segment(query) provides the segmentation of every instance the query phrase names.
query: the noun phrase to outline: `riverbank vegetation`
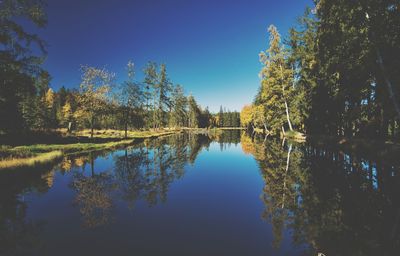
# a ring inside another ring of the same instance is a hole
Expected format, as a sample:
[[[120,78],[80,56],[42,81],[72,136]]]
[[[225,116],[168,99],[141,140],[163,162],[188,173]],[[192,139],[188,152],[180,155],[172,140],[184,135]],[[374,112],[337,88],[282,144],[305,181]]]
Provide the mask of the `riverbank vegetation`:
[[[56,92],[50,86],[51,74],[44,70],[42,64],[46,56],[46,44],[36,34],[32,34],[21,25],[15,17],[21,17],[25,18],[38,28],[45,28],[47,20],[42,1],[5,1],[1,3],[2,12],[0,18],[8,26],[2,26],[2,32],[4,40],[0,40],[0,74],[1,80],[0,95],[0,136],[13,138],[21,136],[29,137],[42,132],[49,132],[62,128],[67,129],[69,133],[90,130],[90,138],[95,138],[95,129],[124,130],[124,138],[133,137],[138,130],[141,137],[143,130],[161,131],[165,128],[174,129],[182,127],[196,128],[240,126],[239,113],[230,111],[221,107],[221,112],[213,114],[206,108],[200,107],[193,95],[185,95],[183,86],[172,82],[168,74],[166,65],[149,61],[143,69],[143,81],[137,80],[134,62],[129,61],[126,67],[127,79],[122,82],[116,78],[116,74],[104,68],[81,65],[81,82],[73,88],[62,87]]]
[[[51,162],[63,156],[73,154],[104,150],[133,144],[136,140],[140,140],[160,137],[178,133],[182,131],[178,130],[166,130],[134,132],[128,132],[128,139],[121,139],[121,135],[123,135],[125,131],[105,130],[94,131],[93,138],[89,139],[87,138],[91,136],[91,130],[84,130],[79,132],[75,136],[69,135],[67,137],[50,139],[51,141],[55,141],[59,143],[38,144],[15,146],[8,146],[4,145],[0,147],[0,169],[16,168],[26,166],[33,166],[46,163]]]
[[[344,137],[372,138],[386,140],[398,140],[400,135],[400,110],[399,106],[400,80],[398,69],[400,58],[400,36],[399,4],[394,1],[369,0],[371,1],[316,1],[315,7],[306,10],[304,16],[300,17],[297,24],[289,30],[288,37],[282,40],[277,28],[272,25],[268,29],[270,36],[268,49],[260,53],[260,61],[263,66],[260,73],[261,85],[252,105],[244,107],[241,112],[241,122],[243,126],[252,129],[261,129],[268,134],[277,134],[295,130],[305,134]]]

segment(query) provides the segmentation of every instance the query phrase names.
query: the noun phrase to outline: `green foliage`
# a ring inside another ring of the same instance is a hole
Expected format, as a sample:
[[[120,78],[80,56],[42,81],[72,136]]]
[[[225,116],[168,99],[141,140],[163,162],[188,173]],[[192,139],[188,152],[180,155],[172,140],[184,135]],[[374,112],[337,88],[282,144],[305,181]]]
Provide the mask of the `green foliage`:
[[[235,111],[228,111],[221,106],[220,109],[220,110],[216,116],[215,117],[216,122],[215,126],[218,127],[240,127],[240,113]]]
[[[269,49],[265,52],[260,52],[260,62],[264,65],[260,73],[260,76],[262,80],[261,85],[257,99],[257,105],[262,105],[264,120],[262,120],[261,115],[257,114],[258,119],[260,119],[257,123],[262,123],[265,129],[270,133],[278,134],[285,123],[286,119],[291,130],[292,128],[289,115],[288,102],[292,95],[293,87],[293,71],[288,62],[288,55],[287,50],[281,45],[281,38],[275,26],[271,25],[268,29],[270,34]],[[258,109],[259,112],[262,109]]]
[[[107,102],[109,102],[108,94],[110,91],[113,84],[114,75],[106,70],[93,67],[86,66],[82,66],[82,81],[80,85],[80,92],[78,95],[78,101],[80,107],[78,117],[85,119],[90,123],[90,127],[93,131],[94,127],[96,118],[107,110]],[[93,133],[92,131],[91,137],[93,137]]]
[[[400,111],[400,77],[398,72],[400,48],[400,11],[397,1],[372,0],[364,1],[317,1],[313,9],[307,8],[304,15],[298,19],[298,24],[289,30],[289,37],[285,42],[286,48],[280,44],[280,37],[275,27],[270,27],[269,31],[271,35],[269,49],[261,53],[260,58],[264,66],[261,72],[262,82],[254,101],[254,119],[250,123],[277,134],[281,126],[285,128],[286,124],[290,127],[292,123],[295,129],[304,133],[337,136],[347,136],[374,137],[398,139]],[[255,107],[264,105],[264,109]]]
[[[191,94],[188,98],[188,104],[189,108],[188,117],[188,127],[191,128],[198,128],[200,124],[201,110],[196,101],[192,95]]]
[[[0,86],[0,121],[0,129],[4,132],[14,132],[22,130],[30,129],[30,124],[35,121],[32,119],[27,120],[26,108],[27,104],[33,107],[37,106],[33,102],[32,98],[42,92],[41,88],[36,86],[38,81],[46,74],[49,79],[48,74],[41,69],[40,65],[44,59],[45,49],[45,43],[38,36],[27,31],[19,22],[24,19],[29,21],[38,28],[42,28],[46,25],[47,19],[43,9],[43,5],[42,1],[36,0],[29,1],[25,0],[6,0],[0,2]],[[31,50],[31,46],[36,46],[39,51],[35,51],[40,55],[35,55]]]
[[[185,95],[184,94],[184,90],[182,86],[180,85],[176,85],[173,89],[171,97],[172,110],[170,116],[170,126],[175,127],[182,127],[186,125],[187,119],[188,105],[188,101]]]

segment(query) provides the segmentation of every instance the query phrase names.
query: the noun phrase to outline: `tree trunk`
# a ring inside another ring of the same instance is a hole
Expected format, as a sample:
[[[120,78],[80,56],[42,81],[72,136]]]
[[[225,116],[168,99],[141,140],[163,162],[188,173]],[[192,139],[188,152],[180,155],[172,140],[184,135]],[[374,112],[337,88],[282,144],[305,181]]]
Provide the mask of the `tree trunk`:
[[[128,122],[130,112],[129,114],[129,107],[127,107],[126,112],[125,120],[124,124],[125,128],[124,126],[125,134],[125,139],[127,139]]]
[[[154,108],[153,109],[153,129],[156,129],[156,99],[155,97],[157,96],[154,96],[153,103]]]
[[[92,116],[91,119],[91,134],[90,138],[92,139],[93,138],[94,130],[94,116]]]
[[[287,157],[285,172],[284,176],[283,193],[283,197],[282,204],[281,208],[283,209],[285,205],[285,199],[286,183],[286,179],[289,168],[290,160],[290,156],[292,148],[292,144],[289,144],[288,152]]]
[[[270,131],[268,130],[266,122],[264,121],[263,123],[266,135],[269,135],[270,133]]]
[[[377,57],[377,62],[380,69],[383,77],[386,84],[389,95],[389,97],[391,100],[397,115],[398,120],[400,120],[400,108],[395,96],[392,83],[391,82],[384,66],[383,59],[381,53],[377,44],[375,42],[375,49]],[[371,31],[371,41],[374,42],[375,40],[375,34],[373,30],[369,30]],[[367,21],[370,22],[370,18],[368,12],[365,12]]]
[[[284,78],[283,74],[282,65],[280,65],[281,76],[282,80],[282,93],[285,105],[286,115],[286,116],[288,123],[290,131],[293,131],[292,125],[290,119],[288,106],[285,94],[284,83],[283,85]]]
[[[254,135],[256,131],[254,125],[252,123],[252,137]]]
[[[285,101],[285,105],[286,113],[287,120],[289,127],[290,131],[293,131],[292,125],[290,120],[289,111],[286,99],[283,101]]]
[[[378,47],[376,47],[377,61],[379,66],[381,70],[382,75],[387,86],[389,97],[391,100],[394,106],[397,116],[398,120],[400,120],[400,108],[395,96],[392,83],[391,82],[384,66],[382,56]]]
[[[127,139],[127,128],[128,130],[127,120],[125,123],[125,139]]]
[[[90,155],[90,159],[91,173],[92,177],[96,176],[95,175],[94,164],[94,157],[92,153]]]

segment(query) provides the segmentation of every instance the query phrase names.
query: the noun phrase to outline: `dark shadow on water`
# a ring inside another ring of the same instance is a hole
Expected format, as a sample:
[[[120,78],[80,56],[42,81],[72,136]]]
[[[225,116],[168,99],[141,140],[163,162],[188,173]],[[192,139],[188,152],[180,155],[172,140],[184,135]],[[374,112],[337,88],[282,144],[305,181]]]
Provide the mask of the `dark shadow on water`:
[[[31,169],[3,170],[0,174],[0,255],[24,255],[41,250],[43,243],[38,235],[39,231],[45,226],[45,221],[36,222],[26,219],[27,205],[24,194],[33,193],[43,194],[47,193],[51,185],[55,173],[54,166],[45,165],[34,171]]]
[[[278,247],[282,239],[283,229],[291,229],[293,233],[292,238],[295,245],[308,244],[309,248],[304,255],[315,255],[319,252],[329,255],[397,255],[400,250],[400,203],[399,199],[400,191],[399,166],[378,159],[372,160],[354,156],[338,150],[327,150],[309,145],[287,141],[283,144],[279,141],[271,139],[265,141],[261,138],[252,138],[243,133],[241,142],[243,151],[254,155],[265,183],[262,196],[265,206],[265,210],[262,217],[272,223],[274,235],[273,245]]]

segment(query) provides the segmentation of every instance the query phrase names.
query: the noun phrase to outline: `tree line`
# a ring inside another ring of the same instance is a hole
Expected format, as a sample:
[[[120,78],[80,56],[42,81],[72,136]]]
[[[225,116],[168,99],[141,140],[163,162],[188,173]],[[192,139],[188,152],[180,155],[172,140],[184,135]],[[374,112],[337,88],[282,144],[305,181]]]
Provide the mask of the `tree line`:
[[[252,104],[243,108],[241,112],[241,124],[246,127],[263,129],[267,134],[278,134],[290,130],[295,130],[308,134],[321,134],[333,136],[395,138],[399,138],[399,121],[400,115],[399,100],[400,78],[398,67],[400,63],[400,8],[396,0],[339,1],[317,0],[313,8],[307,8],[304,15],[298,19],[298,23],[290,29],[286,39],[282,40],[277,28],[271,24],[269,28],[269,49],[260,53],[260,61],[263,66],[260,73],[261,84]]]
[[[92,137],[94,128],[105,128],[124,129],[126,136],[128,129],[158,129],[168,127],[181,127],[198,128],[240,126],[239,112],[222,111],[217,114],[210,113],[208,107],[202,108],[192,95],[185,95],[184,89],[181,85],[173,83],[168,75],[166,65],[149,61],[143,69],[144,77],[143,81],[137,81],[135,74],[136,70],[133,62],[129,61],[126,68],[127,79],[121,83],[117,84],[115,74],[104,68],[81,66],[82,78],[78,89],[69,89],[62,87],[56,92],[50,88],[51,75],[42,67],[46,54],[46,43],[36,35],[28,33],[22,25],[18,23],[16,17],[24,17],[39,28],[44,28],[47,23],[47,19],[42,0],[26,1],[7,0],[0,2],[1,11],[0,15],[1,29],[0,48],[0,75],[1,79],[0,100],[0,134],[6,134],[37,131],[59,128],[77,129],[90,128]]]

